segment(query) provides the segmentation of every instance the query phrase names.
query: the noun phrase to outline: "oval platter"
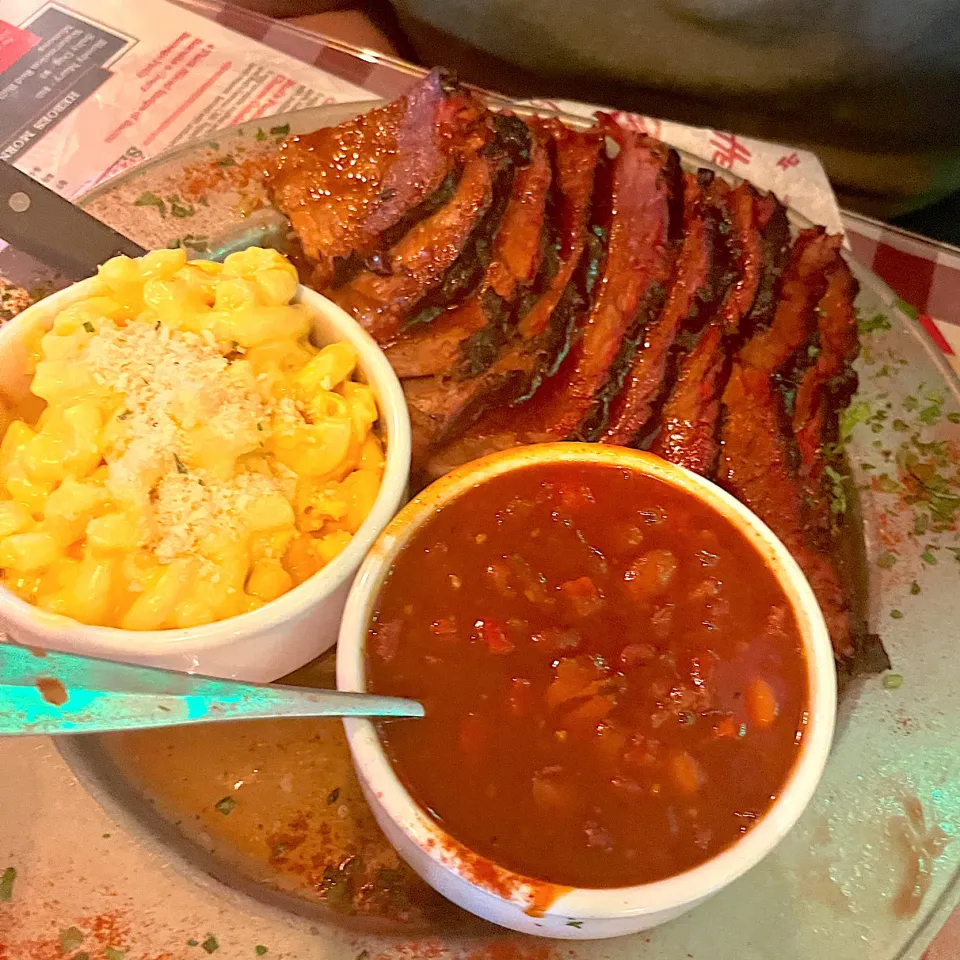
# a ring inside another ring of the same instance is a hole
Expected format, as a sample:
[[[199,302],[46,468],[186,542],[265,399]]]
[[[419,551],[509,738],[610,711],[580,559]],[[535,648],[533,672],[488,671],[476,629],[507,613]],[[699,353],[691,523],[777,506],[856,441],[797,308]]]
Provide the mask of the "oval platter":
[[[862,288],[857,302],[864,350],[858,363],[861,388],[844,420],[852,476],[837,483],[857,486],[866,542],[870,628],[882,636],[894,669],[853,683],[842,700],[837,738],[821,789],[799,825],[771,857],[730,888],[679,920],[636,937],[551,949],[546,943],[527,940],[529,956],[564,955],[572,960],[768,960],[917,958],[960,899],[960,681],[953,666],[955,624],[960,623],[960,474],[960,385],[939,351],[875,276],[852,264]],[[421,883],[386,845],[362,799],[338,722],[279,721],[223,725],[198,736],[189,729],[60,740],[59,749],[87,789],[150,848],[199,881],[212,877],[240,893],[233,910],[248,896],[307,918],[321,938],[311,955],[335,960],[377,957],[513,956],[501,934],[449,905]],[[222,131],[213,140],[187,144],[96,188],[82,202],[90,212],[146,247],[184,246],[202,255],[214,239],[263,203],[262,161],[286,136],[342,122],[372,104],[342,104],[315,108]],[[291,682],[332,687],[333,661],[331,653],[295,674]]]

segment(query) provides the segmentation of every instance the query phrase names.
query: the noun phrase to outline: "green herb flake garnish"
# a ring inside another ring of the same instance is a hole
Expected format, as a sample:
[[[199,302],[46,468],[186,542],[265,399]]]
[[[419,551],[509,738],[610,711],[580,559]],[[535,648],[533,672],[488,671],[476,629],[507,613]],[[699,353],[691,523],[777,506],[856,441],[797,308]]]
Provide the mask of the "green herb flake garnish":
[[[871,413],[869,404],[864,401],[856,401],[840,414],[840,437],[843,442],[849,439],[855,426],[860,423],[868,423],[871,419]]]
[[[365,949],[356,955],[355,960],[368,960],[369,956],[369,951]]]
[[[892,425],[893,429],[899,432],[907,432],[909,429],[909,425],[903,420],[898,418],[893,420]]]
[[[75,926],[60,930],[59,939],[59,943],[61,954],[67,954],[72,953],[75,949],[81,945],[84,939],[84,934]]]
[[[262,141],[266,139],[267,135],[262,128],[258,128],[255,138],[258,141]]]
[[[904,615],[903,612],[898,609],[894,609],[890,611],[890,618],[897,620],[903,619]]]
[[[218,950],[219,950],[219,944],[216,938],[213,934],[208,934],[207,938],[200,944],[203,950],[205,950],[208,954],[212,954]]]
[[[180,198],[176,195],[172,195],[167,198],[170,205],[170,212],[172,216],[181,219],[192,217],[196,212],[196,208],[191,204],[181,202]]]
[[[236,805],[236,800],[230,796],[226,796],[215,804],[215,809],[223,815],[229,815]]]
[[[571,927],[578,929],[582,928],[583,921],[575,920],[570,920],[566,922],[566,926]]]
[[[831,505],[831,513],[836,516],[844,514],[847,509],[847,500],[844,482],[846,478],[828,465],[824,467],[825,473],[831,482],[831,492],[832,496]]]
[[[960,424],[960,412],[952,412],[947,415],[947,419],[950,423],[955,424]]]
[[[915,596],[921,594],[921,589],[919,585],[916,581],[913,581],[910,588],[910,593]]]
[[[920,559],[925,563],[929,565],[936,565],[938,561],[935,555],[927,548],[921,555]]]
[[[199,941],[193,938],[187,940],[187,945],[191,947],[195,947],[199,945]]]
[[[268,952],[268,948],[263,945],[255,945],[255,952],[256,956],[260,957],[265,956]]]
[[[877,566],[883,569],[890,569],[895,565],[897,558],[895,554],[889,552],[882,555],[877,561]]]
[[[893,690],[901,688],[903,684],[903,678],[901,674],[889,673],[883,677],[883,687],[889,690]]]
[[[11,902],[13,895],[13,889],[17,874],[16,869],[11,866],[6,868],[0,878],[0,902]]]
[[[134,205],[139,206],[153,206],[157,208],[162,217],[166,217],[166,205],[162,198],[151,192],[148,191],[143,193],[134,201]]]
[[[327,796],[327,804],[330,805],[335,804],[339,800],[341,789],[339,786],[333,789]]]
[[[290,131],[290,123],[285,124],[276,126],[270,128],[270,134],[276,136],[288,135]]]
[[[217,161],[217,167],[225,167],[236,166],[236,161],[232,156],[228,155],[223,157]]]
[[[881,313],[877,313],[870,317],[865,317],[858,314],[857,319],[857,327],[859,335],[863,335],[890,330],[892,326],[890,319]]]
[[[187,468],[176,454],[174,454],[174,459],[177,471],[179,474],[183,475],[189,473]]]
[[[88,321],[84,321],[82,325],[84,330],[89,333],[94,333],[95,329],[92,323]]]
[[[104,952],[105,960],[125,960],[126,953],[127,952],[108,945]]]
[[[901,486],[893,477],[887,474],[882,474],[876,478],[876,487],[880,492],[887,493],[897,493],[901,492]]]
[[[738,731],[738,738],[744,738],[747,732],[747,728],[746,723],[742,722],[739,726]]]

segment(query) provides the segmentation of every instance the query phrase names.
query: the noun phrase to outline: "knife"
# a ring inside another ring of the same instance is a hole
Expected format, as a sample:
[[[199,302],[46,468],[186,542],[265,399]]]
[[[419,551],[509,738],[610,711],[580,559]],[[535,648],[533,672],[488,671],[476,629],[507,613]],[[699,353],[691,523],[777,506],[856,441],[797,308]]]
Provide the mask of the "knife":
[[[143,256],[146,250],[6,162],[0,162],[0,237],[22,252],[76,280],[94,275],[99,265],[111,257],[122,254],[132,257]],[[241,219],[210,241],[208,250],[202,254],[202,258],[221,262],[230,254],[254,246],[273,248],[286,255],[295,250],[294,234],[289,220],[276,208],[266,205]],[[201,256],[188,250],[189,257]]]
[[[142,256],[146,250],[6,162],[0,162],[0,237],[14,247],[75,280],[79,280],[95,274],[98,266],[111,257],[122,254],[132,257]]]

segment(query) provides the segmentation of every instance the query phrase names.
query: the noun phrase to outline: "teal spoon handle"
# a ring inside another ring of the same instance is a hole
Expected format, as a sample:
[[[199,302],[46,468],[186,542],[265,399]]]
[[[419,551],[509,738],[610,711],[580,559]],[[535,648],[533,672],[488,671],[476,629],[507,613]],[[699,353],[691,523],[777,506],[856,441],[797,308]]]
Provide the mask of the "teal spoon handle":
[[[360,716],[383,717],[423,717],[423,706],[412,700],[289,686],[243,683],[54,652],[33,653],[29,648],[0,643],[0,735],[52,735],[104,732],[245,719]]]

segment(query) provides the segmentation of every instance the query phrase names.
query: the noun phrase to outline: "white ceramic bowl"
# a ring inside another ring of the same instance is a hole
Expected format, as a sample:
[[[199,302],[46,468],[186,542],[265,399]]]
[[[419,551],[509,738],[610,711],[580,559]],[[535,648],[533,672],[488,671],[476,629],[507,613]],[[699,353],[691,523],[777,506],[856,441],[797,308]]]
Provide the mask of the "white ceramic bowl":
[[[806,579],[784,546],[756,516],[718,487],[689,472],[649,454],[615,447],[570,443],[524,447],[483,458],[446,475],[408,504],[383,533],[361,568],[348,599],[341,626],[337,657],[337,688],[348,691],[365,691],[365,643],[368,624],[379,590],[395,558],[415,531],[446,503],[488,478],[535,463],[568,461],[616,464],[649,475],[689,492],[734,523],[767,560],[790,601],[800,628],[807,661],[810,693],[809,721],[798,758],[777,801],[755,826],[729,848],[698,867],[662,881],[624,888],[586,889],[559,887],[518,875],[478,856],[446,833],[412,798],[395,774],[371,721],[345,719],[346,733],[363,790],[381,828],[405,860],[437,891],[476,915],[513,930],[551,938],[586,939],[624,935],[652,927],[679,916],[735,880],[766,856],[797,821],[813,794],[825,766],[833,734],[836,709],[836,676],[830,642],[824,620]]]
[[[406,497],[410,460],[410,424],[404,397],[395,374],[374,340],[337,305],[301,285],[295,298],[309,308],[314,318],[313,337],[317,345],[346,340],[357,350],[362,378],[371,385],[378,401],[386,444],[384,480],[372,510],[346,549],[322,570],[287,593],[255,611],[206,625],[185,629],[134,631],[86,625],[36,608],[0,586],[0,625],[11,638],[26,645],[214,676],[258,682],[273,681],[315,658],[335,643],[341,615],[351,581],[366,552]],[[93,295],[100,281],[92,277],[38,302],[0,328],[0,401],[15,412],[29,392],[29,376],[25,371],[31,343],[38,329],[49,330],[56,314],[72,302]]]

